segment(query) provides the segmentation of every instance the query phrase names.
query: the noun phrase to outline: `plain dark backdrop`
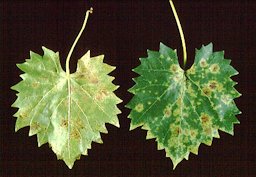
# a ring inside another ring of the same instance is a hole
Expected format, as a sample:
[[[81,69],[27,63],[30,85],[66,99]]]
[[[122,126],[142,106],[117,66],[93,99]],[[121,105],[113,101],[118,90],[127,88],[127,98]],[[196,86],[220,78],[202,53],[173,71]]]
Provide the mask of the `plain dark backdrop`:
[[[179,35],[171,9],[167,0],[105,0],[41,1],[23,0],[8,0],[0,2],[1,16],[0,47],[1,91],[0,105],[1,157],[0,174],[4,177],[15,177],[106,176],[128,176],[181,177],[185,176],[198,177],[256,177],[256,136],[255,132],[256,126],[256,101],[255,97],[256,85],[256,76],[255,72],[256,64],[256,22],[256,1],[240,0],[224,0],[220,1],[200,0],[194,1],[188,0],[174,1],[184,30],[188,49],[188,67],[193,63],[195,48],[200,48],[202,44],[213,42],[215,50],[225,50],[225,56],[232,59],[232,64],[241,74],[232,78],[239,83],[236,87],[243,96],[235,100],[243,114],[238,116],[241,124],[235,126],[235,137],[221,133],[221,139],[214,139],[212,146],[200,145],[199,156],[191,155],[189,161],[184,160],[173,172],[171,160],[165,157],[165,151],[157,151],[157,146],[155,140],[145,140],[146,132],[140,129],[129,131],[129,125],[130,121],[127,117],[129,110],[123,107],[133,96],[126,90],[134,85],[132,78],[138,76],[130,70],[139,64],[139,57],[146,56],[146,49],[159,50],[159,41],[178,50],[179,57],[182,58],[182,49]],[[119,129],[107,124],[109,133],[101,135],[105,144],[93,144],[88,156],[82,156],[81,160],[77,161],[72,170],[68,169],[63,161],[57,161],[56,157],[47,144],[38,149],[36,137],[28,137],[28,128],[24,128],[17,133],[14,132],[15,120],[12,115],[18,110],[9,106],[16,100],[15,92],[10,90],[10,87],[20,81],[19,75],[21,71],[16,67],[15,63],[22,63],[29,55],[30,50],[42,54],[41,46],[45,46],[55,51],[59,51],[63,67],[68,52],[82,24],[85,12],[91,5],[94,9],[86,28],[71,58],[71,70],[75,71],[77,60],[90,48],[92,56],[101,54],[105,54],[105,62],[118,67],[111,75],[117,77],[113,82],[121,87],[115,92],[124,102],[118,106],[122,112],[119,116],[121,128]]]

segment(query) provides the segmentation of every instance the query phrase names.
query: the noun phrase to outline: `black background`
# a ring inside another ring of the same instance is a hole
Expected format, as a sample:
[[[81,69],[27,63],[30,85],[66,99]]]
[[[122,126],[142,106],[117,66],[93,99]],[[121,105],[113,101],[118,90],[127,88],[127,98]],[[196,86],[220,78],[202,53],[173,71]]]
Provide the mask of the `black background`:
[[[194,1],[188,0],[174,1],[181,20],[185,35],[188,49],[188,67],[193,63],[195,48],[200,48],[202,44],[213,42],[215,50],[225,50],[225,56],[232,59],[232,65],[241,73],[233,79],[239,83],[236,87],[243,95],[235,101],[243,113],[237,117],[242,123],[235,126],[235,137],[221,133],[221,139],[214,139],[212,146],[200,145],[199,156],[191,155],[189,161],[183,161],[173,172],[171,160],[165,157],[165,151],[158,151],[155,140],[145,140],[146,132],[140,129],[129,131],[129,125],[130,121],[127,117],[129,112],[124,106],[133,96],[126,90],[134,85],[132,78],[138,76],[130,70],[139,65],[139,57],[146,56],[146,49],[159,50],[159,41],[178,50],[179,57],[182,58],[182,49],[179,35],[171,9],[167,0],[145,0],[135,1],[127,0],[55,1],[10,0],[0,2],[1,17],[0,45],[1,79],[1,109],[0,120],[1,142],[1,165],[0,174],[4,177],[25,177],[94,176],[170,176],[231,177],[256,177],[256,135],[254,129],[256,129],[255,112],[256,106],[255,91],[256,73],[255,75],[256,61],[255,47],[256,41],[255,29],[256,1],[236,0],[224,0],[220,1],[200,0]],[[93,143],[89,155],[76,162],[72,170],[67,169],[63,161],[57,161],[56,157],[47,144],[38,149],[35,135],[28,138],[28,128],[24,128],[17,133],[14,132],[15,120],[12,116],[17,110],[9,106],[16,100],[15,92],[10,90],[11,86],[19,82],[21,72],[14,64],[24,62],[24,58],[29,58],[29,50],[42,54],[41,45],[60,52],[61,60],[63,66],[68,52],[81,26],[85,12],[91,5],[95,10],[90,17],[85,31],[80,39],[71,59],[71,71],[75,71],[77,60],[90,48],[92,56],[105,54],[105,62],[118,67],[111,75],[117,77],[113,82],[121,87],[115,92],[124,102],[118,106],[122,112],[119,116],[121,128],[119,129],[111,125],[106,125],[110,133],[101,135],[105,144]]]

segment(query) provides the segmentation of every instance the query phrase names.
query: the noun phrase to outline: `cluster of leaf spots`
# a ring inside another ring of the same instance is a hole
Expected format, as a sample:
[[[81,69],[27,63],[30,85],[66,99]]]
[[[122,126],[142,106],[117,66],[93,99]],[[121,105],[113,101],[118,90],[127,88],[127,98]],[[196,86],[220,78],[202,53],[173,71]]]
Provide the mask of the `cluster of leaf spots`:
[[[233,100],[241,95],[234,89],[235,83],[230,77],[239,73],[230,65],[230,60],[224,59],[224,52],[213,52],[213,48],[212,44],[207,45],[196,51],[195,61],[191,68],[185,71],[179,66],[177,55],[175,51],[161,43],[159,52],[148,50],[148,58],[140,58],[141,64],[133,70],[141,76],[134,79],[135,84],[129,91],[135,95],[127,105],[131,110],[129,117],[131,120],[131,130],[142,125],[142,129],[148,130],[147,135],[147,139],[156,138],[158,149],[165,149],[167,157],[171,158],[174,167],[185,158],[188,159],[190,152],[197,154],[200,144],[203,143],[207,145],[211,145],[213,138],[219,138],[218,129],[233,135],[233,124],[240,123],[235,116],[240,113]]]
[[[43,47],[44,55],[42,56],[32,52],[30,54],[30,59],[27,59],[25,63],[16,65],[25,73],[21,75],[22,81],[11,88],[18,91],[17,99],[12,106],[18,108],[18,112],[13,116],[17,117],[15,130],[17,131],[23,127],[30,126],[29,136],[37,135],[38,143],[38,147],[48,142],[59,159],[63,159],[69,168],[72,168],[74,161],[82,155],[87,155],[87,150],[91,148],[92,142],[102,143],[100,132],[108,133],[104,123],[109,123],[119,127],[119,124],[117,116],[120,112],[116,105],[122,101],[112,92],[118,88],[112,82],[114,77],[107,75],[116,68],[103,63],[103,55],[91,58],[89,50],[78,62],[77,69],[75,73],[68,75],[64,72],[60,64],[59,58],[59,54]]]

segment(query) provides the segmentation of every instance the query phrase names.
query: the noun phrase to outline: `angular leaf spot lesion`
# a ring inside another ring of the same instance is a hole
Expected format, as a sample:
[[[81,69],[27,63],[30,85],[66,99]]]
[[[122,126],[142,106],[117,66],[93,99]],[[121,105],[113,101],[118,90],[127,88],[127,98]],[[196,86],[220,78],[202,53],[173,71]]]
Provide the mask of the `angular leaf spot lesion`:
[[[142,112],[144,109],[144,105],[141,103],[140,103],[135,106],[135,110],[138,112]]]

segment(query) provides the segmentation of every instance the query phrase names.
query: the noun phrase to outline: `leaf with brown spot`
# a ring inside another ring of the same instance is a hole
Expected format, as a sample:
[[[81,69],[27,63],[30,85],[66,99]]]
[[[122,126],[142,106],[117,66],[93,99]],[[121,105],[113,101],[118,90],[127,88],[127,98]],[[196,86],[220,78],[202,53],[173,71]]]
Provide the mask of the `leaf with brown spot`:
[[[18,91],[18,98],[12,106],[18,108],[18,112],[13,116],[17,117],[15,130],[17,131],[22,128],[28,126],[30,127],[29,136],[37,135],[38,143],[38,147],[48,142],[58,158],[64,160],[68,167],[72,168],[75,160],[83,154],[87,155],[87,150],[91,148],[92,142],[101,142],[100,132],[105,133],[107,132],[105,124],[109,123],[119,127],[119,122],[117,116],[120,112],[116,105],[122,101],[112,92],[118,88],[112,83],[113,77],[107,75],[116,68],[103,63],[103,55],[91,57],[89,50],[78,62],[77,69],[75,73],[70,74],[70,78],[67,77],[60,64],[59,58],[59,54],[43,47],[44,55],[42,56],[32,52],[30,54],[30,58],[25,63],[16,65],[25,73],[21,75],[22,81],[11,88]],[[95,99],[95,97],[100,92],[101,100]]]
[[[152,51],[148,50],[148,56],[145,58],[140,58],[141,64],[133,70],[141,76],[134,79],[136,84],[129,91],[134,94],[133,98],[126,106],[131,109],[129,116],[131,120],[130,129],[134,129],[140,126],[148,132],[147,138],[156,138],[159,149],[165,149],[167,155],[173,162],[174,167],[184,159],[188,159],[190,152],[197,154],[200,143],[211,145],[213,137],[219,138],[218,129],[233,135],[233,124],[240,123],[235,116],[240,113],[233,100],[241,95],[234,88],[236,83],[229,78],[239,73],[230,65],[230,60],[224,59],[224,52],[213,52],[213,48],[212,44],[207,45],[196,51],[195,61],[191,68],[185,71],[179,66],[177,55],[176,51],[160,43],[160,51]]]

